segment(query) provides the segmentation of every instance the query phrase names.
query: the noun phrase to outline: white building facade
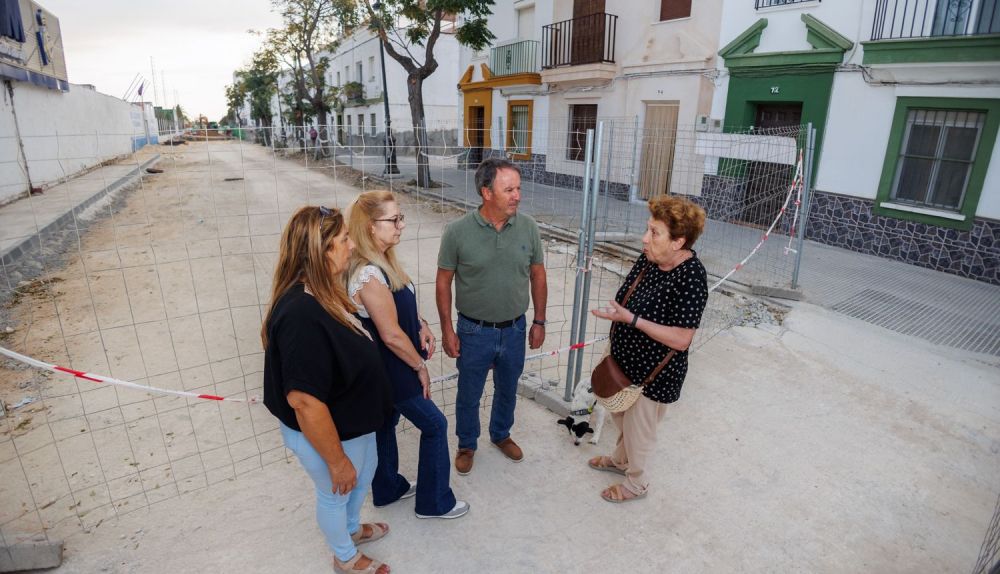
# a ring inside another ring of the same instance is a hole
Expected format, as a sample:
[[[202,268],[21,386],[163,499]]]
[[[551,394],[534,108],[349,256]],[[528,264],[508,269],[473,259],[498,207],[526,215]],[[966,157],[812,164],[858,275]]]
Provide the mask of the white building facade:
[[[807,238],[1000,285],[1000,149],[995,145],[1000,117],[1000,3],[980,0],[855,0],[844,2],[821,2],[817,0],[725,0],[722,15],[718,84],[711,113],[727,126],[777,127],[781,125],[811,123],[817,131],[813,178],[814,189],[807,227]]]
[[[492,48],[479,53],[463,48],[460,83],[465,144],[471,148],[473,164],[479,149],[500,151],[522,162],[534,182],[573,186],[583,172],[584,134],[604,119],[607,140],[622,143],[620,168],[607,173],[614,195],[639,199],[666,192],[697,194],[684,179],[668,177],[686,159],[684,150],[674,148],[678,130],[692,129],[698,116],[710,113],[722,0],[499,0],[494,7],[489,26],[498,39]]]
[[[340,91],[339,101],[331,120],[340,143],[355,146],[380,146],[384,142],[385,106],[379,39],[366,28],[360,28],[340,42],[337,52],[329,55],[330,63],[327,74],[327,83]],[[453,132],[458,118],[455,105],[455,67],[458,60],[458,44],[453,34],[446,30],[438,37],[434,52],[440,67],[423,83],[423,96],[426,126],[429,133],[435,134],[444,130]],[[407,76],[405,69],[387,53],[385,57],[386,79],[391,126],[401,148],[411,147],[412,139],[412,120],[408,101]],[[422,56],[422,48],[411,50],[417,56]],[[400,30],[399,35],[405,37],[405,33]]]

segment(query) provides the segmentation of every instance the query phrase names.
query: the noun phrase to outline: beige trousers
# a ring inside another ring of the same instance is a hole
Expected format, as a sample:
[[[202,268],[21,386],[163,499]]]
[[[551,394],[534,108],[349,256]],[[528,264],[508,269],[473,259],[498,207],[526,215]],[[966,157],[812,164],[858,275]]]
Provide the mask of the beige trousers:
[[[655,448],[657,425],[664,417],[668,405],[654,401],[641,395],[632,407],[622,413],[612,413],[612,419],[621,432],[611,456],[611,460],[617,468],[625,471],[626,475],[623,485],[634,494],[641,495],[647,491],[649,483],[645,470],[649,457]]]

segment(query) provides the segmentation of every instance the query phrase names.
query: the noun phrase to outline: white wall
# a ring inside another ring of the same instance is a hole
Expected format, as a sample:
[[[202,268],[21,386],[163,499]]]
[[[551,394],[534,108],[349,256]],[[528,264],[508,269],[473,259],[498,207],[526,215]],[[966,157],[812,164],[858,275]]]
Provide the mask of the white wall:
[[[54,183],[77,172],[117,156],[132,153],[134,140],[141,147],[145,138],[142,114],[136,108],[120,99],[100,93],[87,86],[72,84],[69,92],[50,90],[15,81],[13,106],[5,88],[0,106],[0,204],[9,201],[27,191],[27,182],[20,159],[14,121],[15,107],[32,183],[36,187]],[[156,134],[156,122],[151,105],[147,107],[147,117],[152,133]]]
[[[457,66],[459,59],[459,46],[453,35],[441,34],[435,46],[435,57],[439,64],[438,69],[423,82],[423,94],[425,117],[428,129],[438,129],[441,125],[456,126],[458,119],[458,113],[455,104]],[[341,77],[340,87],[349,81],[357,81],[357,62],[362,62],[364,76],[361,80],[366,100],[380,96],[383,90],[378,39],[368,31],[361,29],[343,41],[336,53],[332,55],[328,79],[331,85],[337,85],[337,71]],[[385,60],[390,110],[394,130],[407,130],[412,124],[408,101],[407,76],[405,69],[386,52]],[[370,132],[370,114],[375,113],[380,133],[384,124],[384,104],[380,102],[369,105],[345,108],[343,113],[352,115],[352,128],[357,132],[357,113],[365,113],[366,134]],[[349,77],[345,72],[345,67],[349,67]],[[375,68],[369,66],[372,61]]]

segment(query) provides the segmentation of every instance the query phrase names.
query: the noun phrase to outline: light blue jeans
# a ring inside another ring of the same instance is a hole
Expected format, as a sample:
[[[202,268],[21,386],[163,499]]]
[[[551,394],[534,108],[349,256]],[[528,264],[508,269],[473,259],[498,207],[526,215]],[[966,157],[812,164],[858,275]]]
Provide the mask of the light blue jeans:
[[[315,485],[316,497],[316,518],[330,548],[339,561],[345,562],[353,558],[357,550],[350,536],[361,527],[360,511],[369,490],[377,465],[376,437],[374,432],[342,442],[342,448],[354,466],[357,477],[357,484],[347,495],[334,494],[331,478],[327,464],[302,433],[280,424],[285,446],[295,454]]]

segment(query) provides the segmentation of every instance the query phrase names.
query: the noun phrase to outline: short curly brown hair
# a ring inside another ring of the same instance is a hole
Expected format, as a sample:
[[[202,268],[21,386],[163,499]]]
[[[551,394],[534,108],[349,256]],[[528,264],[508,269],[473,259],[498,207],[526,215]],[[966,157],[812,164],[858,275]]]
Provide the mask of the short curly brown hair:
[[[694,244],[703,231],[706,217],[705,211],[691,200],[676,196],[664,195],[650,199],[648,203],[652,218],[665,224],[672,239],[684,237],[685,241],[683,248],[690,249]]]

